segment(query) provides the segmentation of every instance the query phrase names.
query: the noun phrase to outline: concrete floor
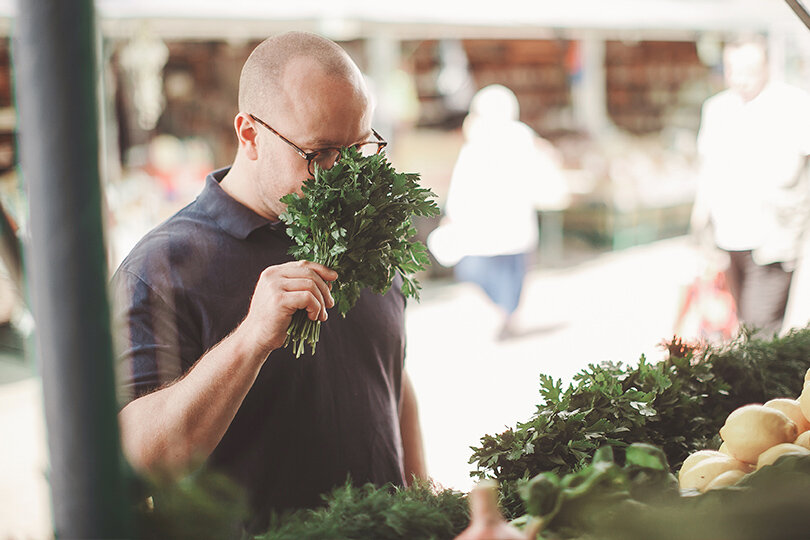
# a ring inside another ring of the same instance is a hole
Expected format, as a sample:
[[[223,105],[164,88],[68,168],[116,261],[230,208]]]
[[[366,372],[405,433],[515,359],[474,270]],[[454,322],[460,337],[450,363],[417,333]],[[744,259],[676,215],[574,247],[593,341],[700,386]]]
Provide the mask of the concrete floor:
[[[634,363],[643,352],[651,361],[664,355],[658,343],[672,336],[682,288],[693,278],[698,256],[685,238],[677,238],[621,251],[583,257],[560,268],[537,268],[530,274],[519,313],[520,336],[503,342],[495,340],[500,314],[475,287],[446,280],[425,282],[421,302],[410,302],[407,315],[408,345],[407,368],[417,390],[430,475],[441,485],[467,491],[473,486],[468,459],[483,434],[496,434],[519,421],[528,420],[539,402],[538,373],[545,373],[567,381],[588,363],[610,360]],[[47,463],[40,383],[29,366],[12,354],[0,359],[0,540],[51,538],[48,486],[45,477]]]
[[[678,238],[607,254],[560,269],[539,269],[530,274],[519,310],[520,336],[507,341],[495,340],[500,314],[472,284],[426,283],[421,303],[409,306],[407,367],[418,395],[430,475],[441,485],[467,491],[472,487],[470,456],[484,434],[493,435],[530,418],[540,401],[538,374],[543,373],[567,381],[588,364],[608,360],[635,363],[643,353],[650,361],[665,357],[660,342],[672,337],[683,288],[693,279],[698,263],[697,254],[686,238]]]
[[[47,456],[40,381],[35,375],[35,370],[24,358],[20,336],[10,326],[2,326],[0,330],[0,540],[37,540],[51,537],[50,528],[50,509],[48,487],[46,478]]]

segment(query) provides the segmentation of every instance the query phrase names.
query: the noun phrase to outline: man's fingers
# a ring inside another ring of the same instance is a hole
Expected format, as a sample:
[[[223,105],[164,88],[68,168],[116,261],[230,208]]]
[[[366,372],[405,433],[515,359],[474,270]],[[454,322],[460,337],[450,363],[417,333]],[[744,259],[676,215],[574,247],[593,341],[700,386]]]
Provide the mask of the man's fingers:
[[[336,305],[327,280],[333,280],[337,278],[337,273],[322,265],[307,261],[296,261],[266,268],[260,279],[261,283],[257,287],[256,291],[264,291],[259,297],[274,298],[270,304],[282,308],[285,313],[290,314],[300,309],[306,310],[310,319],[314,321],[324,321],[328,318],[327,309]],[[255,293],[251,306],[252,311],[257,298]]]
[[[335,281],[338,277],[337,272],[325,266],[313,263],[313,268],[320,276],[324,281],[329,282]]]
[[[322,280],[315,280],[307,278],[287,278],[282,285],[282,289],[289,292],[302,291],[307,291],[314,295],[321,305],[326,309],[334,306],[334,301],[328,288]]]
[[[337,272],[321,264],[309,261],[298,261],[287,265],[286,269],[289,273],[288,275],[292,276],[297,270],[301,270],[316,273],[323,281],[330,282],[336,280],[338,276]]]
[[[310,281],[317,286],[326,302],[326,307],[333,307],[335,303],[330,291],[332,286],[326,279],[333,280],[337,278],[337,273],[322,265],[306,261],[300,261],[305,264],[294,263],[290,266],[284,269],[282,276],[289,280],[298,280],[305,279]],[[300,286],[297,288],[309,288]],[[289,291],[294,287],[288,287]]]
[[[325,321],[328,317],[325,307],[311,291],[300,290],[296,291],[284,292],[284,304],[292,310],[290,311],[303,310],[307,311],[309,318],[314,321],[318,320]]]

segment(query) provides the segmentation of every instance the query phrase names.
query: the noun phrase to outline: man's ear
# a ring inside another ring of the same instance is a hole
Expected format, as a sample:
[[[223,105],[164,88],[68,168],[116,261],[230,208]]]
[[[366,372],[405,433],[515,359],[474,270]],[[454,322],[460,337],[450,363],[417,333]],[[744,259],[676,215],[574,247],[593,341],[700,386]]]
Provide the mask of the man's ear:
[[[239,112],[234,119],[234,128],[236,133],[240,148],[248,159],[255,160],[258,158],[257,143],[257,133],[255,124],[249,116],[245,113]]]

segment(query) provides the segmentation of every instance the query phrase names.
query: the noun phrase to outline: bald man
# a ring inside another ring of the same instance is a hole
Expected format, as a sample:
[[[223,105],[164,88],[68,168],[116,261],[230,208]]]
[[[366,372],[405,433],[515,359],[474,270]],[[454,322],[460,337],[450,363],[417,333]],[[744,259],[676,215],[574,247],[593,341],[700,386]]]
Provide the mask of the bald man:
[[[285,194],[298,193],[316,164],[326,168],[333,166],[339,146],[355,146],[365,153],[378,153],[385,144],[371,126],[371,101],[360,70],[341,48],[329,40],[307,33],[287,33],[261,42],[245,62],[239,83],[239,111],[233,123],[239,147],[232,166],[210,173],[198,199],[146,235],[122,263],[112,280],[119,329],[122,406],[119,414],[123,448],[133,466],[142,471],[180,475],[203,465],[226,473],[246,489],[253,511],[247,530],[261,531],[271,512],[318,505],[321,495],[350,476],[355,483],[402,484],[426,476],[414,393],[405,370],[404,302],[398,278],[386,296],[366,290],[346,317],[327,317],[334,304],[328,284],[339,276],[320,264],[293,261],[287,253],[290,243],[279,217],[285,206],[278,201]],[[317,351],[297,359],[283,344],[292,314],[305,309],[310,319],[324,321]]]

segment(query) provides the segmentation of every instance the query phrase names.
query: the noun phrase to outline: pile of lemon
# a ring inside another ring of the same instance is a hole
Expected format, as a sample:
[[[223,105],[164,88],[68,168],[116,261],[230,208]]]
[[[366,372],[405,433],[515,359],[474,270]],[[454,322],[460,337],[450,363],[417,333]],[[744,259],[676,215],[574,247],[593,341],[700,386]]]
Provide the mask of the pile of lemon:
[[[681,489],[696,489],[702,492],[735,484],[746,474],[772,464],[780,457],[787,454],[810,455],[810,369],[807,370],[803,391],[798,399],[782,398],[774,399],[763,404],[751,404],[740,407],[729,415],[719,433],[723,443],[718,450],[701,450],[692,454],[684,460],[678,476]]]

